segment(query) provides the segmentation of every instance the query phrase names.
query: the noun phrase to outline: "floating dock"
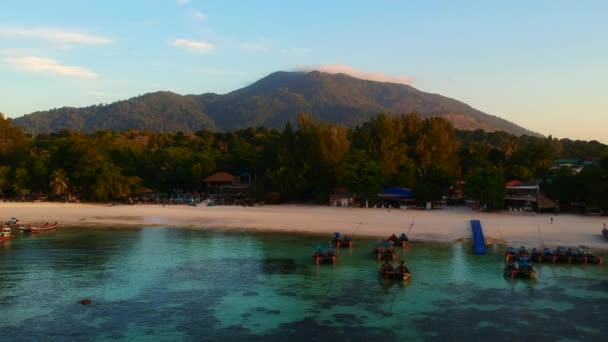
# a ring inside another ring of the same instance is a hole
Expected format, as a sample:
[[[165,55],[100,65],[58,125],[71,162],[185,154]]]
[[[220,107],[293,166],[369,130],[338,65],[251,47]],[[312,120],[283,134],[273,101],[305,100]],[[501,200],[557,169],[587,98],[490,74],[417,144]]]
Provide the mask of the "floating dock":
[[[473,233],[474,253],[477,254],[486,254],[485,240],[482,229],[481,224],[479,220],[471,220],[472,231]]]

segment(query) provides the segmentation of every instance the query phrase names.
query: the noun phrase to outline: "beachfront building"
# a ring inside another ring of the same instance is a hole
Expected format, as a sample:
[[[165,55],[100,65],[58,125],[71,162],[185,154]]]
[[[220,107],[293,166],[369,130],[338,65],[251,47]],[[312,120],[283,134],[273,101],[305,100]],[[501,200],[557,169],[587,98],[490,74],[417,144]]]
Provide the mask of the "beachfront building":
[[[226,172],[218,172],[204,179],[206,190],[208,197],[213,200],[215,204],[228,205],[242,204],[249,196],[250,190],[250,178],[238,177]]]
[[[383,192],[371,197],[365,198],[362,204],[364,207],[371,208],[405,208],[412,207],[416,204],[414,199],[412,190],[408,188],[396,187],[383,188]]]
[[[329,202],[330,206],[337,207],[348,207],[354,205],[354,197],[352,193],[350,193],[348,189],[343,187],[339,187],[334,189],[333,193],[329,197]]]
[[[540,190],[538,184],[534,183],[524,183],[518,180],[513,180],[505,184],[505,207],[510,211],[532,211],[536,210],[537,198]]]

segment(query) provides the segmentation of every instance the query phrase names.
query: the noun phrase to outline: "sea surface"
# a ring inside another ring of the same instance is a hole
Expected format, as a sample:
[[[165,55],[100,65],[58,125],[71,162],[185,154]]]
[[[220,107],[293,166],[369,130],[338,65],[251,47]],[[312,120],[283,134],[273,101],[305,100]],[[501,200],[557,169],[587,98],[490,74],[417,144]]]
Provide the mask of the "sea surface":
[[[434,341],[605,341],[608,334],[608,269],[606,265],[537,265],[538,280],[505,279],[502,275],[504,245],[489,246],[487,256],[474,255],[469,243],[439,244],[413,241],[410,248],[398,250],[414,275],[406,282],[378,279],[377,263],[371,253],[375,240],[354,237],[356,247],[342,251],[337,265],[313,265],[312,254],[317,244],[328,244],[330,236],[265,233],[242,230],[207,230],[166,228],[67,228],[36,235],[18,235],[11,241],[0,245],[0,341],[78,341],[82,340],[175,341],[381,341],[427,340]],[[81,299],[91,299],[92,305],[81,305]]]

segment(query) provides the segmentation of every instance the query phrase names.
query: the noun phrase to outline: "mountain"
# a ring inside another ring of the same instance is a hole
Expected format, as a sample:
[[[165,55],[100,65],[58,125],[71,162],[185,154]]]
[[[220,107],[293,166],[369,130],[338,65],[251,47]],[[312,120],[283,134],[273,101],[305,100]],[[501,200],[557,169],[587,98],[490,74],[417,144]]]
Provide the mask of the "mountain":
[[[517,135],[539,135],[504,119],[481,112],[462,102],[440,95],[423,92],[409,85],[362,80],[343,74],[330,74],[317,71],[307,72],[275,72],[244,88],[222,95],[210,93],[199,95],[180,95],[169,92],[155,92],[111,104],[77,108],[66,107],[34,113],[14,119],[13,123],[34,134],[56,132],[66,128],[81,131],[138,129],[164,132],[210,130],[230,131],[242,128],[263,126],[273,128],[282,128],[288,120],[295,122],[298,113],[305,111],[326,122],[335,122],[352,126],[367,121],[378,113],[401,114],[416,112],[423,117],[434,116],[444,116],[454,123],[456,128],[469,130],[480,129],[491,131],[501,130]]]

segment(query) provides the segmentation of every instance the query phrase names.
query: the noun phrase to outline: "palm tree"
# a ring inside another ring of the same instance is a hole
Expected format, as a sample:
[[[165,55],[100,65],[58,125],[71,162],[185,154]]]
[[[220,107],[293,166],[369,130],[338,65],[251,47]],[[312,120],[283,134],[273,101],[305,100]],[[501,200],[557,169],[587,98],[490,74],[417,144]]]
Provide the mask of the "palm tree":
[[[69,179],[63,169],[57,169],[52,172],[50,185],[52,189],[53,193],[60,196],[68,192],[68,183]],[[68,198],[65,199],[68,201]]]

